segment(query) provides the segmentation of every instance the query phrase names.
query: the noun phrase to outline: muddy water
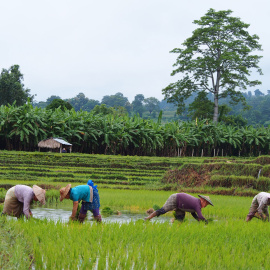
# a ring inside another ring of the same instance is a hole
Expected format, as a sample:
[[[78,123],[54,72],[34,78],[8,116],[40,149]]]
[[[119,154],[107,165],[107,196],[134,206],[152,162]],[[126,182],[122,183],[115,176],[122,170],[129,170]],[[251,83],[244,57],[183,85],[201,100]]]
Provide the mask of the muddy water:
[[[33,209],[32,208],[33,217],[41,219],[45,219],[44,218],[56,221],[68,222],[71,214],[71,209],[67,208],[63,209],[57,208],[44,208],[37,207]],[[127,211],[122,211],[120,215],[114,215],[106,216],[102,215],[102,221],[105,222],[118,222],[123,223],[123,222],[127,223],[133,221],[145,219],[144,218],[148,215],[144,214],[138,214],[130,213]],[[157,221],[161,222],[170,221],[171,217],[161,216],[157,218],[153,218],[152,221]],[[89,211],[88,210],[87,220],[85,220],[90,222],[94,220],[91,212]]]

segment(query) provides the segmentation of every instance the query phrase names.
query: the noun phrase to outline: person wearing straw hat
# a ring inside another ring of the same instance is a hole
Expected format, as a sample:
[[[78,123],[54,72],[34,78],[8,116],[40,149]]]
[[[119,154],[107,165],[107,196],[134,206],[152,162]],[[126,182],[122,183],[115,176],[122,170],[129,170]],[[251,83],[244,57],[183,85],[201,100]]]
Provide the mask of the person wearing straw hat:
[[[34,184],[32,189],[31,187],[24,185],[16,185],[8,190],[5,197],[4,205],[2,214],[7,214],[5,215],[13,216],[19,218],[24,216],[25,215],[27,219],[31,217],[32,213],[30,209],[30,204],[34,201],[39,201],[43,206],[45,203],[45,195],[46,191]]]
[[[185,212],[190,212],[194,218],[198,221],[204,220],[207,224],[207,220],[204,217],[201,212],[201,208],[203,208],[210,204],[210,205],[214,206],[209,197],[207,196],[199,195],[198,194],[199,198],[196,198],[188,194],[184,193],[177,193],[170,196],[161,209],[155,211],[147,217],[146,216],[145,220],[149,220],[156,216],[158,217],[159,216],[166,213],[166,212],[175,210],[175,218],[180,221],[183,221],[185,217]]]
[[[264,192],[260,192],[253,198],[249,212],[246,218],[247,223],[248,222],[254,217],[261,219],[264,221],[269,221],[269,214],[268,207],[270,204],[270,193]]]
[[[71,221],[76,219],[76,214],[80,200],[82,203],[78,218],[78,219],[81,223],[85,220],[87,213],[88,209],[89,210],[93,213],[95,221],[101,222],[102,220],[100,213],[99,214],[100,202],[99,195],[97,187],[92,181],[93,180],[89,180],[86,185],[80,185],[73,188],[71,188],[71,184],[69,184],[65,187],[60,189],[60,201],[63,201],[63,199],[69,199],[73,201],[73,205],[72,214],[70,217]]]

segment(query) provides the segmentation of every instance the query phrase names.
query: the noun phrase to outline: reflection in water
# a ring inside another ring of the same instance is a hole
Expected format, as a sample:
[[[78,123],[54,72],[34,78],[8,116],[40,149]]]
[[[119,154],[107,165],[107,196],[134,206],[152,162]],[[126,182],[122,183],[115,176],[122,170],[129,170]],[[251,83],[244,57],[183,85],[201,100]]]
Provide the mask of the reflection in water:
[[[66,222],[69,221],[69,216],[71,215],[71,211],[69,211],[61,209],[42,208],[41,208],[36,208],[31,210],[33,214],[33,217],[41,219],[43,218],[59,221],[57,220]]]
[[[68,222],[71,214],[71,210],[61,209],[45,208],[37,207],[33,209],[32,208],[33,217],[41,219],[45,219],[44,218],[57,221]],[[102,221],[105,222],[119,222],[119,223],[135,221],[138,220],[143,219],[148,215],[140,214],[132,214],[128,212],[122,211],[122,215],[116,215],[106,216],[102,215]],[[153,218],[152,221],[156,221],[163,222],[168,221],[171,219],[170,217],[162,216],[163,217]],[[92,213],[88,211],[87,220],[89,221],[93,221]]]

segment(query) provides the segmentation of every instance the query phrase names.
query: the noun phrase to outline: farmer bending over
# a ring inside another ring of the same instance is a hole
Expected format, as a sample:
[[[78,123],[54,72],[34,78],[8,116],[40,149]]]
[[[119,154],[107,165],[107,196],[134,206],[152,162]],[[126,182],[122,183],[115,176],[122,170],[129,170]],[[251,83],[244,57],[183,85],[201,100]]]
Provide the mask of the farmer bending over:
[[[7,214],[5,215],[13,216],[19,218],[24,216],[25,214],[26,218],[29,218],[33,215],[30,209],[30,204],[34,201],[38,201],[42,204],[44,205],[45,203],[45,190],[41,188],[34,184],[32,189],[31,187],[24,185],[16,185],[8,190],[5,197],[4,206],[2,214]]]
[[[60,202],[64,199],[69,199],[73,201],[73,207],[72,214],[70,217],[71,220],[75,220],[79,202],[80,201],[82,200],[82,205],[79,213],[79,217],[78,218],[81,223],[85,220],[88,209],[89,210],[93,213],[94,217],[94,219],[98,221],[100,223],[102,219],[100,214],[99,211],[100,204],[99,195],[97,188],[91,180],[89,180],[87,184],[88,185],[80,185],[73,188],[71,188],[71,184],[69,184],[65,187],[60,189]]]
[[[175,218],[180,221],[183,221],[185,217],[185,212],[190,212],[195,219],[199,221],[204,220],[207,224],[207,221],[203,216],[200,209],[205,207],[209,204],[213,206],[212,202],[208,196],[198,195],[200,197],[199,199],[185,193],[177,193],[172,195],[171,195],[165,203],[162,208],[154,212],[147,217],[146,216],[145,220],[149,220],[156,216],[159,216],[169,211],[175,210]]]
[[[270,193],[262,192],[260,193],[259,193],[253,198],[249,212],[246,218],[246,220],[247,222],[251,220],[254,216],[260,218],[264,221],[268,220],[269,222],[269,218],[268,205],[270,205]]]

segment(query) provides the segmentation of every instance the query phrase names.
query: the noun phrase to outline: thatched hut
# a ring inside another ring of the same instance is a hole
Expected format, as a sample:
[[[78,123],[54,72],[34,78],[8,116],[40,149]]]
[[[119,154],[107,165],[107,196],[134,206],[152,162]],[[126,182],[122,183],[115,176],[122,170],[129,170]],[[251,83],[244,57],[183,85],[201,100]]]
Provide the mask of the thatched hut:
[[[72,148],[72,144],[69,143],[61,138],[50,138],[43,140],[38,143],[39,150],[40,152],[40,148],[57,149],[59,148],[60,153],[65,151],[63,151],[63,149],[67,149],[71,154]]]

